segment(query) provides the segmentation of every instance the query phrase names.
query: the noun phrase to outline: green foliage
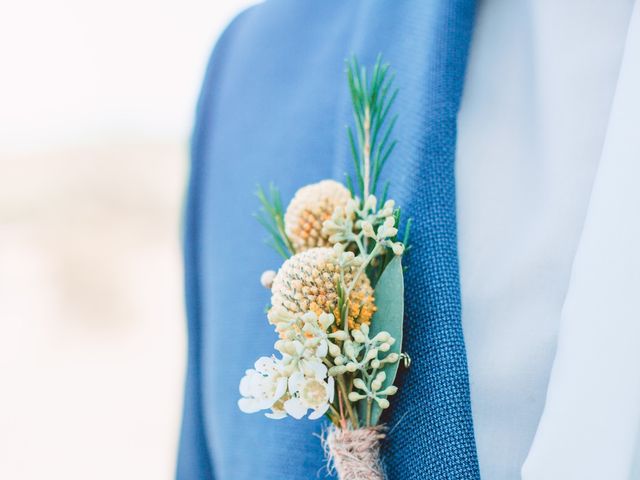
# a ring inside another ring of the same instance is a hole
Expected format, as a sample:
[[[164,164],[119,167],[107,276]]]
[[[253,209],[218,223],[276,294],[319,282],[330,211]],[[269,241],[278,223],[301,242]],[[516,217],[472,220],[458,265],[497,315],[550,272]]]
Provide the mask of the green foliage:
[[[371,76],[368,77],[366,68],[359,65],[355,56],[347,61],[347,77],[353,106],[356,134],[349,126],[348,136],[355,167],[356,179],[362,201],[370,194],[376,194],[377,186],[382,169],[397,144],[395,140],[391,139],[397,116],[389,117],[389,113],[398,93],[398,89],[393,87],[394,75],[390,73],[390,64],[383,63],[380,54],[373,68]]]
[[[394,352],[401,355],[404,313],[404,287],[403,272],[400,256],[396,256],[386,267],[375,289],[375,294],[377,310],[372,319],[370,327],[370,337],[374,337],[378,332],[387,331],[396,341],[386,354]],[[386,379],[383,383],[382,390],[393,384],[398,370],[399,362],[387,363],[380,369],[386,373]],[[375,426],[378,422],[382,410],[377,404],[373,402],[370,424]]]
[[[270,238],[267,243],[273,248],[286,260],[294,254],[294,249],[290,240],[285,232],[284,217],[284,211],[279,190],[273,184],[269,184],[268,196],[262,186],[258,186],[257,195],[261,204],[261,209],[255,216],[257,220],[261,223],[270,234]]]
[[[410,247],[409,240],[412,223],[413,219],[409,218],[406,223],[403,236],[403,240],[402,240],[405,247],[405,253]]]

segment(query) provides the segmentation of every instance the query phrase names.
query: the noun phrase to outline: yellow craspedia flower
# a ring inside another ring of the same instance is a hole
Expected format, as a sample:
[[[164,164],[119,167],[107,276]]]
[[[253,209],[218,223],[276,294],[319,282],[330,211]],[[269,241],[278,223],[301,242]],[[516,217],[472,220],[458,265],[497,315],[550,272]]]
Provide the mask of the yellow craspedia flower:
[[[330,219],[336,207],[344,207],[351,197],[349,190],[342,184],[333,180],[323,180],[323,181],[300,188],[291,201],[286,211],[284,219],[286,233],[293,245],[297,253],[316,247],[330,246],[329,236],[321,232],[324,221]]]
[[[319,315],[323,312],[330,313],[334,315],[338,327],[342,325],[341,316],[338,307],[338,285],[340,281],[340,268],[337,255],[331,247],[312,248],[297,254],[285,261],[273,280],[271,301],[273,307],[280,307],[294,314],[300,314],[311,311]],[[372,316],[376,309],[374,301],[374,293],[368,278],[363,272],[356,282],[349,297],[349,328],[355,328],[362,323],[369,324]],[[346,288],[352,284],[357,270],[356,264],[344,268],[344,284]]]

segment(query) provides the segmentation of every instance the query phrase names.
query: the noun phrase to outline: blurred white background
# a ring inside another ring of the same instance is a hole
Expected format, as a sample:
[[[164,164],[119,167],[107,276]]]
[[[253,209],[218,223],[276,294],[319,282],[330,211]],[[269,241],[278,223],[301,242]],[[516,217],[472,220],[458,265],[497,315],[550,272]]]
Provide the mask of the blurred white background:
[[[99,2],[92,0],[21,0],[0,5],[0,479],[172,479],[180,419],[185,343],[180,246],[180,211],[187,170],[187,146],[197,94],[211,47],[225,24],[252,0],[201,1],[121,0]]]

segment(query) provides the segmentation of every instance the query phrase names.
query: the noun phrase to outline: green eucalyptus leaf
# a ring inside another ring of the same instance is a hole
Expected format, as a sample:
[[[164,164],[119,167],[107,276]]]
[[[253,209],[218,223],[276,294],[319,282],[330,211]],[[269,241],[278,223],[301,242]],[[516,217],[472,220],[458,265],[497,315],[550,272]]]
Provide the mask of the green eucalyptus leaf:
[[[387,331],[396,341],[388,352],[379,354],[379,356],[385,356],[392,352],[401,353],[404,313],[404,287],[403,270],[400,256],[395,256],[384,270],[375,288],[375,301],[377,308],[370,325],[370,339],[382,331]],[[386,372],[386,379],[382,387],[383,389],[393,384],[395,379],[400,361],[390,364],[385,364],[380,370]],[[374,402],[372,407],[371,424],[376,425],[382,412],[381,408]]]

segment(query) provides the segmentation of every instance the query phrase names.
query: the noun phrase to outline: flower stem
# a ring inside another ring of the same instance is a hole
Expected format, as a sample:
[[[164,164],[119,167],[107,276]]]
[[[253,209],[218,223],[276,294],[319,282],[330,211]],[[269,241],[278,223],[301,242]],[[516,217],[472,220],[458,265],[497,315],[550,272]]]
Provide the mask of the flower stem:
[[[344,416],[343,403],[342,392],[338,391],[339,410],[340,420],[340,425],[343,430],[346,429],[346,421]]]
[[[340,415],[334,406],[330,404],[329,406],[329,410],[327,414],[332,423],[336,425],[341,425],[342,421],[340,417]]]
[[[339,387],[342,393],[342,395],[345,400],[346,409],[352,425],[354,428],[358,428],[358,419],[356,414],[352,407],[351,403],[348,398],[348,392],[345,384],[344,383],[345,379],[343,375],[337,378]]]

